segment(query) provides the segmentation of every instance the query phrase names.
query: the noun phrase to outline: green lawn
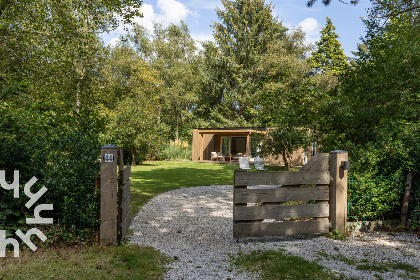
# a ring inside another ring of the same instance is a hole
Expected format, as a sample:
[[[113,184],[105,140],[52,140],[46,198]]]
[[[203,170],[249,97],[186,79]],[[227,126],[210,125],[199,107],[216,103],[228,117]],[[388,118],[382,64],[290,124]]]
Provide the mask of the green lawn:
[[[131,218],[135,215],[145,203],[155,196],[166,191],[187,187],[200,186],[205,186],[225,184],[233,185],[234,170],[239,168],[240,165],[230,164],[203,163],[187,161],[149,161],[137,166],[132,166],[131,178]]]
[[[0,279],[8,280],[11,279],[15,280],[63,279],[93,280],[112,279],[163,279],[162,275],[165,271],[164,264],[169,262],[168,258],[164,256],[152,248],[133,245],[127,246],[119,246],[101,247],[94,245],[90,246],[39,249],[34,252],[28,250],[20,252],[20,258],[13,258],[12,254],[5,258],[0,258]]]
[[[287,254],[281,249],[274,251],[273,250],[267,251],[254,251],[248,254],[239,254],[236,258],[232,258],[233,263],[237,266],[246,270],[259,273],[262,279],[275,280],[286,279],[307,280],[314,279],[312,280],[333,279],[341,279],[341,275],[335,275],[326,271],[322,266],[314,262],[307,261],[299,257]]]

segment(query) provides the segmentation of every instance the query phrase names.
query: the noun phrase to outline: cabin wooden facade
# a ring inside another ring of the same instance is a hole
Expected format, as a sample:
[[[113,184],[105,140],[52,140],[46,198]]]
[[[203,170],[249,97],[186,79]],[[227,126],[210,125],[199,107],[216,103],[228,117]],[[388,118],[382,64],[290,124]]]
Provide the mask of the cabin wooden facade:
[[[261,128],[239,127],[237,128],[197,128],[193,129],[192,156],[192,161],[211,161],[211,152],[219,152],[226,156],[241,154],[249,157],[251,161],[258,151],[258,142],[267,132],[270,128]],[[310,157],[310,152],[306,153],[301,149],[293,153],[290,163],[295,166],[304,165]],[[274,155],[263,158],[267,163],[284,165],[282,157],[277,157]]]

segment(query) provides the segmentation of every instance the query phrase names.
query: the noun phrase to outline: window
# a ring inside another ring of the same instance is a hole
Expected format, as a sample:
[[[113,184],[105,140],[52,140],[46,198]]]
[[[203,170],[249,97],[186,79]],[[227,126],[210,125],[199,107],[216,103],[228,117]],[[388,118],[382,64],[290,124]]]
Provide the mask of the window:
[[[257,138],[253,137],[251,137],[251,144],[250,142],[251,148],[250,146],[251,157],[253,158],[257,156],[258,152],[260,152],[259,143]]]
[[[230,138],[228,137],[222,137],[222,142],[221,151],[223,155],[230,155]]]

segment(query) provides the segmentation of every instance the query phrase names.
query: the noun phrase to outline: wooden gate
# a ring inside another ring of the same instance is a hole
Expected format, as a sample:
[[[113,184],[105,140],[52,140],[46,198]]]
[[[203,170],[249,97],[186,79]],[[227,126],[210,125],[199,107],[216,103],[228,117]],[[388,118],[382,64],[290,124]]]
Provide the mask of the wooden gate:
[[[131,165],[124,166],[122,150],[115,146],[108,145],[101,148],[101,163],[100,186],[101,191],[100,214],[101,221],[100,228],[100,241],[101,245],[110,244],[114,244],[121,240],[129,225],[130,217],[130,185]]]
[[[314,157],[298,172],[252,172],[244,170],[235,170],[234,180],[233,207],[233,238],[304,234],[317,233],[327,233],[330,229],[330,221],[332,225],[331,230],[338,230],[345,234],[347,215],[347,174],[344,169],[344,162],[347,162],[347,152],[341,151],[335,151],[328,154],[318,154]],[[256,185],[282,185],[278,188],[250,189],[247,187]],[[311,204],[301,204],[302,201],[311,201]],[[298,200],[300,204],[292,203]]]
[[[124,235],[128,228],[130,220],[130,184],[131,168],[130,164],[124,167],[122,149],[119,149],[119,175],[118,198],[118,241],[122,239]]]

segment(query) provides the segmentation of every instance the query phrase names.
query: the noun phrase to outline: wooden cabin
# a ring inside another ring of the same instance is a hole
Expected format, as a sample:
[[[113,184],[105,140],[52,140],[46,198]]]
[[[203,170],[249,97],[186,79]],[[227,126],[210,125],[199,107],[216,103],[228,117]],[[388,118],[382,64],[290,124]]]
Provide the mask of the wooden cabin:
[[[239,127],[235,128],[197,128],[193,129],[192,156],[193,161],[212,161],[212,152],[217,152],[222,154],[225,156],[234,156],[241,154],[250,158],[251,162],[258,151],[258,142],[261,137],[257,137],[258,135],[264,137],[264,136],[270,128],[264,128]],[[302,149],[294,152],[291,158],[291,164],[295,166],[305,165],[310,156]],[[276,164],[284,164],[282,157],[273,156],[264,157],[265,163]]]

